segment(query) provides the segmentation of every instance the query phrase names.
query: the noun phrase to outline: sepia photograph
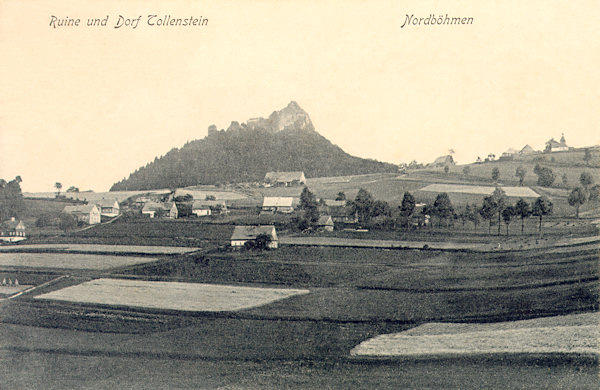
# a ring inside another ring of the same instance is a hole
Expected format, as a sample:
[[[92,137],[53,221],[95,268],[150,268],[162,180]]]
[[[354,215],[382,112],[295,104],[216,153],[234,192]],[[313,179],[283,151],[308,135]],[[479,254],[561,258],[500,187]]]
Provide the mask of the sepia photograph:
[[[596,1],[341,0],[109,1],[0,0],[0,389],[598,389],[600,382],[600,93],[600,4]]]

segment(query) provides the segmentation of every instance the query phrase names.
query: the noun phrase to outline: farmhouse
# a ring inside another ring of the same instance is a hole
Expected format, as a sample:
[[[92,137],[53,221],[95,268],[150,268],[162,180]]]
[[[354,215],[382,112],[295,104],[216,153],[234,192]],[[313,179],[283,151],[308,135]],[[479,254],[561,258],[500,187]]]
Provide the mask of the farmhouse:
[[[112,200],[103,198],[97,202],[97,206],[102,216],[115,217],[119,215],[120,209],[118,201],[114,199]]]
[[[509,148],[509,149],[502,153],[502,154],[499,159],[502,160],[510,160],[514,158],[514,157],[518,152],[518,151],[512,148]]]
[[[24,240],[26,239],[25,226],[21,220],[17,221],[13,216],[10,220],[3,222],[0,226],[0,240],[3,241],[14,242]]]
[[[225,202],[220,200],[197,200],[192,203],[192,214],[199,216],[206,216],[214,214],[227,214],[228,212],[227,207]]]
[[[163,202],[159,203],[153,202],[146,203],[142,209],[142,215],[146,215],[152,218],[158,217],[162,217],[174,219],[178,218],[178,210],[175,202]]]
[[[264,181],[266,185],[273,186],[289,186],[302,185],[306,184],[306,179],[303,171],[296,171],[294,172],[268,172],[265,176]]]
[[[555,141],[553,137],[548,141],[546,142],[546,146],[545,151],[548,152],[568,151],[570,149],[569,148],[564,137],[563,133],[560,140],[560,142]]]
[[[319,230],[328,231],[333,231],[334,229],[334,224],[331,216],[329,215],[323,215],[319,217],[319,218],[316,225]]]
[[[519,152],[520,155],[526,155],[530,154],[535,153],[535,150],[528,144],[524,146]]]
[[[274,249],[278,247],[278,240],[275,227],[273,225],[251,226],[243,225],[245,226],[235,226],[231,239],[231,246],[234,248],[239,248],[244,247],[244,244],[249,241],[256,241],[257,237],[261,235],[266,235],[271,240],[267,245],[268,248]]]
[[[89,204],[87,205],[79,205],[65,206],[63,212],[71,215],[79,222],[83,222],[91,225],[96,224],[101,222],[101,213],[96,205]]]
[[[436,158],[434,162],[427,165],[427,167],[443,167],[449,165],[455,165],[455,163],[452,156],[450,155],[445,155],[437,158]]]
[[[290,213],[294,210],[293,206],[294,198],[292,197],[264,197],[263,201],[262,210],[264,212],[269,212],[276,213],[274,212],[285,213]]]

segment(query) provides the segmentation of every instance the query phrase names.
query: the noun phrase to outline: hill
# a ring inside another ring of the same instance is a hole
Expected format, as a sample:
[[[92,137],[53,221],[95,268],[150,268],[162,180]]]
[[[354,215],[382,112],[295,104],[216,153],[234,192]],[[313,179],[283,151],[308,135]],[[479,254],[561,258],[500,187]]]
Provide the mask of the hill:
[[[306,177],[337,176],[387,172],[397,172],[396,165],[351,156],[316,132],[307,113],[299,107],[297,103],[292,102],[282,110],[273,112],[268,118],[253,118],[244,123],[232,122],[227,130],[216,131],[216,127],[211,126],[207,137],[189,142],[181,148],[174,148],[165,155],[131,173],[129,177],[113,185],[110,191],[133,190],[143,190],[182,187],[203,184],[218,184],[236,182],[261,181],[267,171],[304,171]]]

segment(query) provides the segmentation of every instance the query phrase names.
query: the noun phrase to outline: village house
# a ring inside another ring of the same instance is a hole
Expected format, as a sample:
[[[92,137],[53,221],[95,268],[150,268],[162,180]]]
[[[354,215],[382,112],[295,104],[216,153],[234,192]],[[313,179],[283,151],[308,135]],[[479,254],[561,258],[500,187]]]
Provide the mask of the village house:
[[[448,166],[455,165],[454,158],[450,155],[445,155],[439,157],[435,159],[433,163],[428,164],[427,167],[443,167]]]
[[[306,179],[303,171],[296,171],[294,172],[268,172],[265,176],[264,183],[268,186],[293,186],[302,185],[306,184]]]
[[[320,216],[316,224],[316,225],[319,230],[326,231],[333,231],[334,229],[334,223],[331,216],[329,215],[323,215],[321,216]]]
[[[518,152],[517,150],[513,148],[509,148],[509,149],[502,153],[502,154],[499,159],[500,160],[512,160],[514,157]]]
[[[278,248],[278,241],[275,226],[271,225],[255,226],[241,225],[243,226],[235,226],[231,239],[231,246],[235,249],[243,248],[246,242],[251,241],[256,241],[257,237],[261,235],[266,235],[270,240],[266,248],[273,249]]]
[[[338,200],[324,199],[324,205],[319,205],[319,210],[320,214],[325,215],[329,215],[334,223],[358,223],[358,218],[356,213],[352,213],[350,209],[346,206],[347,202],[346,200]]]
[[[565,139],[564,134],[562,134],[561,137],[560,142],[555,141],[552,137],[548,142],[547,140],[546,144],[545,152],[553,152],[568,151],[569,149]]]
[[[17,221],[13,216],[11,219],[0,224],[0,241],[15,242],[27,239],[26,238],[26,229],[24,223],[20,220]]]
[[[519,152],[520,155],[526,155],[530,154],[535,153],[535,150],[528,144],[526,144]]]
[[[97,206],[101,214],[101,216],[114,217],[118,216],[120,212],[120,207],[118,201],[114,199],[112,200],[103,198],[97,202]]]
[[[263,202],[262,208],[262,212],[281,213],[291,213],[294,209],[293,205],[294,201],[294,197],[264,197]]]
[[[178,217],[178,210],[175,202],[147,202],[142,209],[142,215],[145,215],[151,218],[164,217],[164,218],[177,219]]]
[[[97,206],[92,204],[86,205],[73,205],[67,206],[63,209],[63,213],[71,214],[78,222],[82,222],[90,225],[97,224],[101,222],[101,214]]]
[[[192,204],[192,214],[193,214],[199,217],[217,214],[227,214],[228,212],[227,207],[225,202],[221,200],[195,200]]]

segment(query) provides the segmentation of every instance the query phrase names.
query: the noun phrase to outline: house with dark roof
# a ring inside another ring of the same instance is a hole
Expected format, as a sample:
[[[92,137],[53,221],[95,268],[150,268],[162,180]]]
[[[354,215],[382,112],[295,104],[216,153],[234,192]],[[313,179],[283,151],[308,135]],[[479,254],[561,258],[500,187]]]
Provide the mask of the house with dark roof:
[[[268,172],[265,176],[264,181],[265,185],[270,186],[289,186],[302,185],[306,184],[306,179],[303,171],[294,171],[292,172]]]
[[[318,220],[317,219],[316,225],[319,230],[326,231],[333,231],[334,229],[334,223],[331,216],[329,215],[321,215]]]
[[[63,212],[71,215],[79,222],[83,222],[90,225],[97,224],[101,222],[101,214],[97,206],[93,204],[89,204],[87,205],[73,205],[65,206]]]
[[[145,215],[151,218],[160,217],[168,218],[173,219],[177,219],[179,212],[175,202],[147,202],[142,209],[142,215]]]
[[[20,220],[16,220],[13,216],[11,219],[0,224],[0,241],[14,242],[21,241],[26,239],[26,229],[24,223]]]
[[[267,244],[267,248],[274,249],[278,247],[278,238],[276,232],[275,226],[271,225],[262,225],[256,226],[242,225],[240,226],[235,226],[234,230],[231,237],[231,246],[236,249],[243,248],[246,242],[251,241],[255,241],[261,235],[266,235],[271,241]]]

